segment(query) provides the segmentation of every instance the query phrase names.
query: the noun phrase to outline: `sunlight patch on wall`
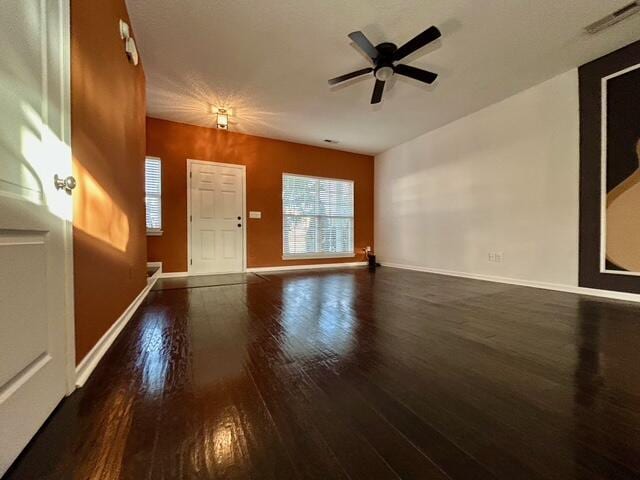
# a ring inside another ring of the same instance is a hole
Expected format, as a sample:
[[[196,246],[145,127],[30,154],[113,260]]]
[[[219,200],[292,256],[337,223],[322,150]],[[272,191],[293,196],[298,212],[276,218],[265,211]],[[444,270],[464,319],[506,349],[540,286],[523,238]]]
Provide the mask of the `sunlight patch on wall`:
[[[125,252],[129,240],[130,228],[128,217],[99,183],[95,179],[79,162],[75,162],[77,180],[79,185],[73,195],[76,196],[74,226],[92,237],[102,241],[120,251]]]

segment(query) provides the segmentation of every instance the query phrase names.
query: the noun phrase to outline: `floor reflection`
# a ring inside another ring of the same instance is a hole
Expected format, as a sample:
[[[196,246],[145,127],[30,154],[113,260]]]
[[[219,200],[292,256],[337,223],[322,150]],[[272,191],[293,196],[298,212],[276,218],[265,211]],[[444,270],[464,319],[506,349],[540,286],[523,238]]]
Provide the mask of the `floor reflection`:
[[[160,394],[164,388],[166,380],[166,375],[169,361],[171,336],[169,327],[171,319],[167,310],[147,314],[142,321],[143,326],[140,336],[140,346],[141,350],[136,362],[136,369],[141,372],[141,377],[142,385],[147,395],[152,396]]]
[[[282,289],[283,306],[281,315],[287,352],[293,359],[311,362],[320,361],[327,362],[337,362],[351,354],[355,342],[354,333],[358,319],[353,308],[355,278],[351,275],[334,275],[330,277],[284,279]]]
[[[592,478],[590,472],[596,470],[607,474],[611,478],[636,478],[633,472],[640,470],[640,460],[637,449],[640,444],[640,367],[638,363],[640,339],[635,321],[637,317],[635,305],[583,298],[578,301],[578,317],[576,342],[577,358],[575,373],[575,390],[574,401],[576,479]],[[606,451],[604,458],[594,455],[594,451]]]

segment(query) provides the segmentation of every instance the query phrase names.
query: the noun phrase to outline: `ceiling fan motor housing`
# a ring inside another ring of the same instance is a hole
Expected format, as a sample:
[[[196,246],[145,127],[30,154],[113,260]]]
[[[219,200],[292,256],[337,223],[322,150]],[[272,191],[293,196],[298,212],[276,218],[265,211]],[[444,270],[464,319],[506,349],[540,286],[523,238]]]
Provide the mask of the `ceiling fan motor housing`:
[[[393,61],[393,55],[397,48],[395,44],[389,42],[385,42],[375,46],[379,54],[374,60],[375,65],[374,74],[377,80],[388,81],[394,74]]]

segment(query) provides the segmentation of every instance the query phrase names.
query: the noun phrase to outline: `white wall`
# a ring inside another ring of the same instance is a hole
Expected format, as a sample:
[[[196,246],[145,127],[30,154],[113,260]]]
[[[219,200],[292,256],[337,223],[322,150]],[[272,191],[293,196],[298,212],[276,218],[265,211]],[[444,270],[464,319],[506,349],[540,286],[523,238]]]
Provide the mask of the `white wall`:
[[[507,99],[378,155],[375,160],[375,247],[380,261],[417,267],[577,286],[578,278],[579,153],[578,76],[574,69]],[[488,262],[488,252],[502,252],[502,263]]]

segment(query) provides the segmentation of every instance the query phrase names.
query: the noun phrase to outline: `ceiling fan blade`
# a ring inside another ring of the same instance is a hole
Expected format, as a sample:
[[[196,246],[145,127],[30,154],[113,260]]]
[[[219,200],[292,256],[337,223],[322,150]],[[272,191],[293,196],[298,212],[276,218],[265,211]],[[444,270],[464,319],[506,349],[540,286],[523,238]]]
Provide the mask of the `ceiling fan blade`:
[[[374,68],[368,67],[340,76],[328,80],[329,85],[334,85],[345,81],[371,72]]]
[[[440,31],[436,26],[432,26],[427,29],[397,49],[393,56],[393,60],[396,61],[400,60],[410,54],[437,39],[442,35]]]
[[[373,60],[377,58],[378,54],[377,49],[373,45],[361,31],[355,31],[348,35],[351,40],[365,53]]]
[[[380,103],[383,94],[385,83],[385,81],[377,80],[376,81],[371,100],[371,104],[375,104]]]
[[[433,83],[436,79],[438,75],[435,73],[425,70],[417,68],[402,64],[398,64],[394,68],[395,73],[409,77],[423,82],[429,84]]]

